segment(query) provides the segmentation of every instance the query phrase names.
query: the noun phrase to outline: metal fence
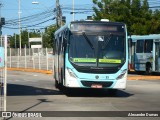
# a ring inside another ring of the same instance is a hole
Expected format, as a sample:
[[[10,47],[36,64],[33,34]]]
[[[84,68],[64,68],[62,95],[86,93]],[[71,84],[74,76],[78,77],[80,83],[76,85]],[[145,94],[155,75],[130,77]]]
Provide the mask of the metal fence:
[[[7,36],[4,36],[4,37],[3,41],[1,38],[0,47],[0,113],[4,111],[6,111],[6,100],[7,102],[6,98],[7,100],[6,94],[7,96]],[[0,119],[4,119],[2,118],[0,118]]]
[[[52,53],[53,49],[51,48],[29,48],[31,49],[27,48],[21,49],[21,52],[19,48],[17,49],[12,48],[8,48],[7,53],[7,57],[8,55],[7,60],[8,58],[7,67],[10,68],[20,68],[31,69],[48,70],[52,70],[53,62],[53,55]]]
[[[2,68],[0,68],[0,112],[3,111],[4,111],[4,69]]]

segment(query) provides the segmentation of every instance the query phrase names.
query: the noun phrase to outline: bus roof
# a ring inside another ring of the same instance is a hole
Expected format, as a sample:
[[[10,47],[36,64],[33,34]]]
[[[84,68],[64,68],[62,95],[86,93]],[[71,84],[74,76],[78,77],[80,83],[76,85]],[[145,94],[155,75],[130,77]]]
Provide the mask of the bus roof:
[[[113,22],[99,21],[73,21],[71,22],[70,22],[66,24],[60,28],[55,32],[55,35],[68,28],[69,30],[70,28],[70,24],[74,23],[72,24],[77,23],[83,23],[81,24],[85,23],[84,24],[88,23],[95,24],[93,23],[97,24],[96,23],[100,24],[104,24],[115,25],[126,25],[124,23],[120,22]]]
[[[152,40],[160,39],[160,34],[151,34],[147,35],[132,35],[127,37],[132,39],[132,42],[136,42],[138,40],[147,40],[154,39]]]
[[[69,23],[102,23],[109,24],[120,25],[124,25],[124,23],[120,22],[112,22],[108,21],[110,22],[106,21],[73,21]]]

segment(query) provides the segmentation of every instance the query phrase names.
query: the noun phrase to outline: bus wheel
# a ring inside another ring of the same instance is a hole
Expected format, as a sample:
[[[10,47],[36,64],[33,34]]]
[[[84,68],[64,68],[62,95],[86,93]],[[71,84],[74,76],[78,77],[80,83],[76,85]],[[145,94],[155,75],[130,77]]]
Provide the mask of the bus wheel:
[[[63,91],[64,87],[63,82],[64,76],[63,78],[62,69],[61,71],[60,75],[61,73],[61,78],[59,78],[59,82],[60,81],[58,84],[58,89],[61,91]],[[57,80],[57,82],[58,82],[58,81]]]
[[[59,84],[56,78],[55,68],[54,71],[54,75],[55,85],[54,83],[55,87],[55,88],[59,88]]]
[[[152,71],[151,69],[151,65],[148,64],[146,67],[146,73],[147,75],[151,75]]]
[[[59,88],[59,84],[57,80],[55,80],[55,88]]]

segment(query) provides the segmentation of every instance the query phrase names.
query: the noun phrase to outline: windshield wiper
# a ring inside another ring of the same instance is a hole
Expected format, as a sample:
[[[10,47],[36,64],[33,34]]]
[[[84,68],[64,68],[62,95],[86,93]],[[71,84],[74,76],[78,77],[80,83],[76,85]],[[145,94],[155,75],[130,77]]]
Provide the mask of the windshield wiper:
[[[82,34],[88,43],[91,47],[93,50],[94,48],[94,47],[90,40],[86,35],[85,32],[82,32]]]
[[[107,40],[104,41],[104,46],[103,44],[102,49],[105,49],[111,39],[112,35],[110,32],[107,36]]]

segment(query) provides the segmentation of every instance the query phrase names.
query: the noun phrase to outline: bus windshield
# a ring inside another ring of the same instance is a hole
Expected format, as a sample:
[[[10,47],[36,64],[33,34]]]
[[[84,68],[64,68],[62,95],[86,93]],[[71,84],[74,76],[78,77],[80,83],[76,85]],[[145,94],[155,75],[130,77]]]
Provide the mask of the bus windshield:
[[[121,33],[122,34],[110,33],[91,33],[87,33],[81,32],[83,33],[73,33],[70,35],[69,50],[69,59],[72,63],[77,65],[78,66],[83,66],[88,67],[86,66],[93,67],[115,67],[123,64],[124,63],[126,58],[125,57],[125,35]]]

